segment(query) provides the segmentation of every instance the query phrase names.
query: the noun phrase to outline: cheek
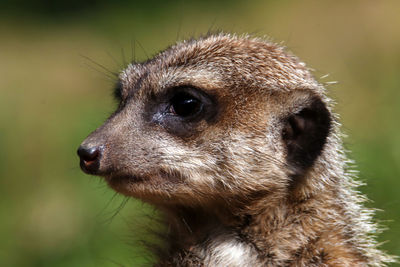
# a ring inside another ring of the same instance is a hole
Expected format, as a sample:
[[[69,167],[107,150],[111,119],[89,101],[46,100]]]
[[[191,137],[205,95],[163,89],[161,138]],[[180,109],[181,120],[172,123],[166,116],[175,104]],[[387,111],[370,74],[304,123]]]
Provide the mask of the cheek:
[[[177,143],[171,144],[173,142],[164,142],[160,147],[160,152],[165,156],[161,165],[162,168],[170,171],[181,173],[181,176],[184,177],[186,182],[198,184],[203,183],[209,183],[211,186],[214,181],[213,177],[217,173],[215,168],[218,168],[218,161],[215,156],[215,153],[196,147],[195,145],[191,146]],[[204,149],[204,143],[202,145]]]
[[[284,154],[281,148],[281,144],[276,139],[275,134],[271,133],[256,136],[252,133],[247,134],[239,133],[231,136],[235,137],[229,142],[229,146],[224,148],[224,159],[223,157],[220,164],[221,170],[221,175],[230,186],[239,188],[239,190],[247,188],[250,190],[257,189],[270,189],[280,187],[287,182],[287,171],[286,164],[284,160]]]

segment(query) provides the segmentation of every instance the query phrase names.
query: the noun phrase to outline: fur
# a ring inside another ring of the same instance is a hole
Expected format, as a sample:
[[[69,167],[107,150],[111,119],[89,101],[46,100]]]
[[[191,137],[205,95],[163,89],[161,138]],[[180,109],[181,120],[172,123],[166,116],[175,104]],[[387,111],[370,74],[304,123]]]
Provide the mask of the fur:
[[[318,83],[303,62],[280,46],[262,39],[221,33],[178,43],[145,62],[131,64],[120,74],[116,95],[120,102],[117,111],[82,143],[81,149],[101,148],[101,155],[96,160],[96,168],[88,169],[90,161],[80,160],[86,172],[102,176],[115,191],[153,204],[161,210],[169,230],[164,252],[160,254],[158,266],[384,266],[394,259],[378,249],[374,234],[378,230],[372,219],[373,211],[364,207],[365,197],[355,190],[358,183],[349,167],[352,163],[345,155],[337,116],[332,111],[332,101],[326,95],[324,86]],[[180,92],[194,96],[186,103],[201,103],[203,109],[186,117],[177,115],[174,102],[180,102]]]

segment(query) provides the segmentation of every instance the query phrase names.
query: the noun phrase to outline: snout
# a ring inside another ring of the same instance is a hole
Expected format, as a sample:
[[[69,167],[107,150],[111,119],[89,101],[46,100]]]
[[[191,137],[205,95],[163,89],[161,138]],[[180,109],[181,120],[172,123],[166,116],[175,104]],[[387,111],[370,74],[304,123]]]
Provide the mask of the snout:
[[[82,170],[86,173],[94,175],[98,173],[100,165],[100,160],[102,156],[103,152],[103,146],[88,146],[82,145],[78,148],[77,153],[80,158],[80,166]]]

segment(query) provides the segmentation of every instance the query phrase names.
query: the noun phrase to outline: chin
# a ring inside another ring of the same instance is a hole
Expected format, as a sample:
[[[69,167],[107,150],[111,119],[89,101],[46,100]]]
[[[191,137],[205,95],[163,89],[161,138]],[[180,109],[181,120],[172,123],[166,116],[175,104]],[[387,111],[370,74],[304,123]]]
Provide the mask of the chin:
[[[185,195],[193,194],[186,183],[175,177],[166,176],[164,172],[162,175],[158,173],[151,175],[116,175],[104,177],[110,187],[117,192],[130,197],[138,198],[147,202],[158,203],[168,203],[181,202],[178,200],[182,198],[186,199]]]

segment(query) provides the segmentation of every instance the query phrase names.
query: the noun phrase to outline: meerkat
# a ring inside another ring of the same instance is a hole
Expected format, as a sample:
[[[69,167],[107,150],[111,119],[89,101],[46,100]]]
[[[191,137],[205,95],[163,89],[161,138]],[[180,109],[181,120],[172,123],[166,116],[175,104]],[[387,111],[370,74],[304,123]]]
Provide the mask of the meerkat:
[[[377,229],[372,220],[373,212],[361,205],[365,198],[355,190],[358,185],[348,167],[349,161],[344,152],[337,116],[332,111],[332,101],[327,97],[324,86],[318,83],[304,63],[281,46],[259,38],[220,33],[177,43],[145,62],[131,64],[120,73],[116,94],[119,104],[117,109],[104,124],[88,136],[78,149],[81,167],[86,173],[104,177],[109,186],[118,192],[150,203],[160,210],[169,229],[166,247],[156,266],[385,266],[394,259],[378,249],[374,234]]]

